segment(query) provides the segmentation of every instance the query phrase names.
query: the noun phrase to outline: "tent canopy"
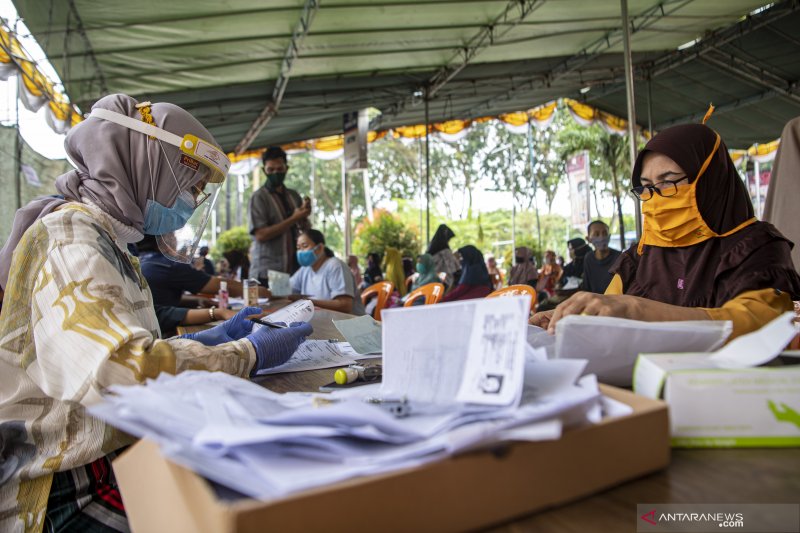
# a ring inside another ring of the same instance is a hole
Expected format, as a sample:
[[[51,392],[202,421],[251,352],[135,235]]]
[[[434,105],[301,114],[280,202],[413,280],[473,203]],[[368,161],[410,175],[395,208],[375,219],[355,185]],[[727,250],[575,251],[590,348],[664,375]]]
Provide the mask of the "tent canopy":
[[[101,95],[122,91],[143,100],[171,101],[191,111],[206,125],[226,150],[252,148],[341,133],[343,112],[373,106],[383,113],[372,126],[381,129],[424,122],[424,91],[430,91],[430,121],[470,118],[527,109],[566,95],[622,117],[626,115],[619,0],[393,0],[290,0],[186,1],[70,0],[14,0],[16,7],[63,80],[67,95],[85,112]],[[796,82],[800,74],[800,12],[796,0],[788,0],[755,12],[765,0],[629,0],[638,124],[648,127],[648,93],[652,94],[652,124],[657,129],[675,122],[700,119],[711,101],[719,108],[711,123],[733,148],[778,138],[785,122],[800,113]],[[676,48],[700,37],[700,42],[681,51]]]

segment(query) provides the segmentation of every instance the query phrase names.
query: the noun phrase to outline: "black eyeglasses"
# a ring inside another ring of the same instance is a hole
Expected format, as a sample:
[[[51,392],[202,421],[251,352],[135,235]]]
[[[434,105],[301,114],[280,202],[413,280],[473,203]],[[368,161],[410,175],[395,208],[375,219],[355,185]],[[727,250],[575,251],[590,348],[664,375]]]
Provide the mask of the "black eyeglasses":
[[[677,184],[683,180],[687,180],[689,176],[688,175],[674,181],[666,180],[653,185],[640,186],[630,189],[630,192],[641,201],[646,201],[652,198],[655,193],[663,197],[670,197],[676,195],[678,191]]]

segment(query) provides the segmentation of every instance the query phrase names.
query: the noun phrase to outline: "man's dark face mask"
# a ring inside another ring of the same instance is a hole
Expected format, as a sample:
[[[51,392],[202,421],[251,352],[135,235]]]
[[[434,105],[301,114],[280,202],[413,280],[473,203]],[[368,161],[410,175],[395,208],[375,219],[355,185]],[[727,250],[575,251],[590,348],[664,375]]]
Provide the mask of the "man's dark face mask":
[[[267,174],[267,178],[268,182],[273,188],[281,186],[284,182],[286,176],[286,172],[277,172],[273,173]]]

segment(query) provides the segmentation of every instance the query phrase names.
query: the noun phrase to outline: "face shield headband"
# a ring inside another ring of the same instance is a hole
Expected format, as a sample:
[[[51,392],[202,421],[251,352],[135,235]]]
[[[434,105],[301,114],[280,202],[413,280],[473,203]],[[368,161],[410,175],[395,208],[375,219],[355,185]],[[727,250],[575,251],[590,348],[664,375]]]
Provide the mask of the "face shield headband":
[[[170,161],[165,161],[180,193],[173,206],[168,208],[148,198],[148,215],[156,205],[162,211],[158,226],[168,231],[145,231],[155,236],[159,249],[165,257],[175,262],[190,263],[196,254],[211,214],[215,206],[220,190],[219,185],[226,177],[230,164],[228,157],[213,145],[192,135],[188,134],[182,138],[154,125],[134,119],[122,114],[103,109],[94,109],[90,116],[106,120],[154,138],[159,143],[161,154],[168,156],[161,145],[162,141],[177,147],[185,154],[200,162],[208,171],[201,180],[211,190],[210,194],[202,190],[182,191]],[[156,194],[148,151],[148,170],[150,171],[152,194]],[[206,198],[199,200],[204,193]],[[196,183],[191,189],[198,188]]]
[[[213,145],[191,134],[185,134],[183,138],[156,126],[113,111],[99,108],[91,111],[90,117],[98,118],[112,122],[130,129],[155,138],[179,148],[181,152],[198,160],[210,169],[209,183],[222,183],[227,175],[231,165],[230,161],[224,152]]]

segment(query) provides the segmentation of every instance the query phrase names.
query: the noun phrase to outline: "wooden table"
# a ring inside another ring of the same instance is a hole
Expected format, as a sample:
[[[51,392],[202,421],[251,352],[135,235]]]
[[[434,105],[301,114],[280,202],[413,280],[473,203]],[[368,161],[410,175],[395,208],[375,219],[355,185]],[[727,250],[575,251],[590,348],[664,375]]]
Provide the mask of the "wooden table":
[[[800,501],[800,449],[675,449],[670,466],[665,470],[621,485],[572,503],[518,518],[496,527],[490,531],[513,533],[527,531],[568,533],[636,531],[636,504],[641,503],[796,503]],[[264,376],[255,380],[263,386],[277,392],[298,391],[316,392],[319,386],[332,381],[333,368],[295,373]],[[311,338],[325,339],[342,337],[330,320],[347,318],[351,315],[317,308],[312,324],[315,330]],[[278,308],[287,303],[278,301],[273,308]]]

